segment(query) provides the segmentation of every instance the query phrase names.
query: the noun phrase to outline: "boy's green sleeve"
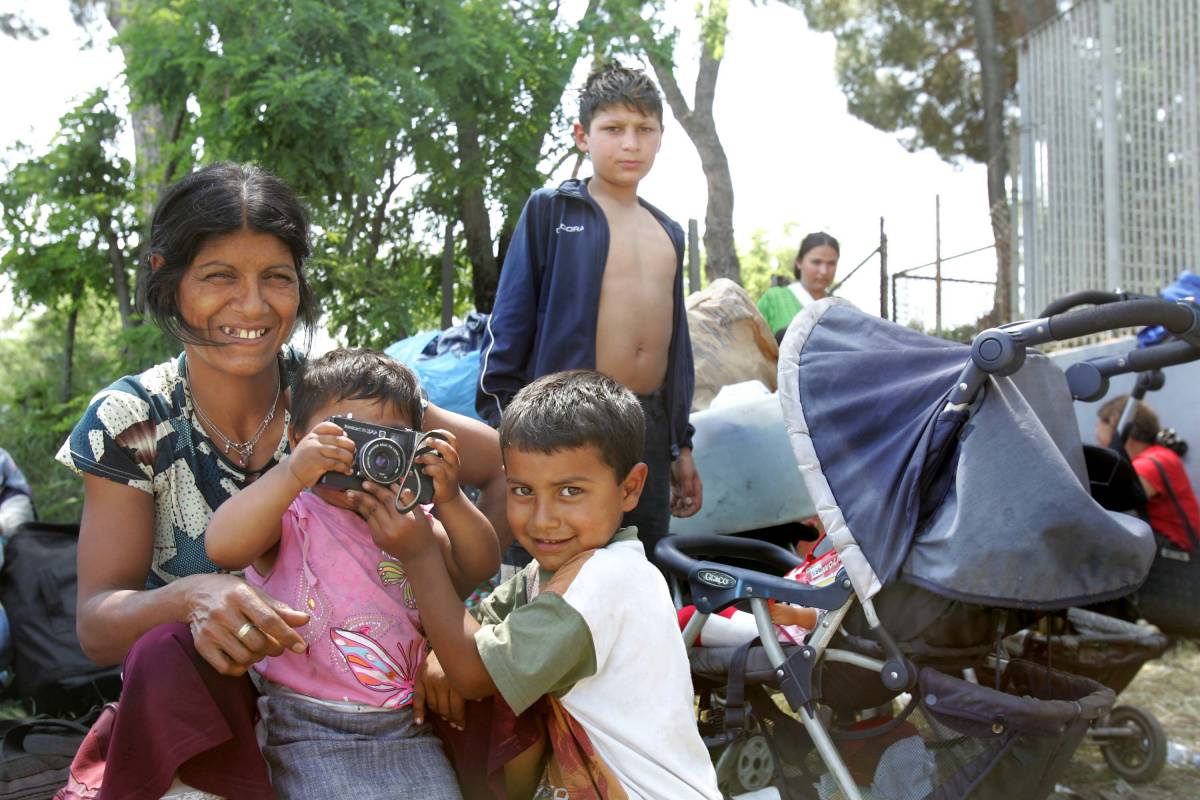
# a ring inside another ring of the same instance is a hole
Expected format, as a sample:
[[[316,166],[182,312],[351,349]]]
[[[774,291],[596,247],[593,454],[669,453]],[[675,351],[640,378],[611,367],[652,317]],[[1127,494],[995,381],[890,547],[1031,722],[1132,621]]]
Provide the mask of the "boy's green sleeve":
[[[518,605],[522,604],[527,596],[528,575],[524,569],[497,587],[469,613],[482,625],[499,623],[513,612]]]
[[[591,632],[583,616],[558,594],[548,592],[542,594],[534,601],[517,608],[496,624],[485,624],[476,632],[475,642],[484,665],[500,693],[515,713],[520,714],[545,694],[564,695],[579,681],[596,673],[596,657]]]

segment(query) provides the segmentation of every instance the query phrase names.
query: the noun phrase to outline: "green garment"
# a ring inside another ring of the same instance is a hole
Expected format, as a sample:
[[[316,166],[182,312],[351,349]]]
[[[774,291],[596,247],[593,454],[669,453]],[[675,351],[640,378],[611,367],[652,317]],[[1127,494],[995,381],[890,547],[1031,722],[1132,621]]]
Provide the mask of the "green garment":
[[[757,308],[766,320],[768,327],[773,334],[788,327],[791,321],[802,309],[802,305],[790,288],[783,286],[777,286],[768,289],[761,297],[757,304]]]

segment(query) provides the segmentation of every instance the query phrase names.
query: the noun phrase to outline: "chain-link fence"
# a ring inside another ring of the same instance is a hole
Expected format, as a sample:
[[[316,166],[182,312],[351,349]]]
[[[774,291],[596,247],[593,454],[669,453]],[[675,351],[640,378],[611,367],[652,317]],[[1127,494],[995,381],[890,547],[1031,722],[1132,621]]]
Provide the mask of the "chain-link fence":
[[[1200,265],[1200,7],[1195,0],[1084,0],[1028,35],[1020,48],[1018,93],[1021,115],[1019,155],[1021,259],[1025,315],[1033,314],[1055,297],[1083,289],[1119,289],[1152,293],[1185,269]]]

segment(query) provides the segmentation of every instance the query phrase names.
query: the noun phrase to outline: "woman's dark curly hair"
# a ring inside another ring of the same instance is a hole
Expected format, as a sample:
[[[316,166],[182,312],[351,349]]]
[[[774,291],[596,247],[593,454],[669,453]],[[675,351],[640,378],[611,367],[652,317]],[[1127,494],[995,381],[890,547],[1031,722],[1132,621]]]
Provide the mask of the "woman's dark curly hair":
[[[153,213],[149,245],[144,248],[139,267],[137,294],[139,306],[162,330],[189,344],[212,345],[183,320],[177,294],[184,275],[198,252],[208,241],[243,229],[275,236],[290,250],[296,271],[299,296],[297,318],[306,328],[314,325],[317,311],[311,287],[305,279],[303,266],[310,254],[308,214],[294,191],[281,179],[252,164],[215,163],[190,174],[166,189]]]

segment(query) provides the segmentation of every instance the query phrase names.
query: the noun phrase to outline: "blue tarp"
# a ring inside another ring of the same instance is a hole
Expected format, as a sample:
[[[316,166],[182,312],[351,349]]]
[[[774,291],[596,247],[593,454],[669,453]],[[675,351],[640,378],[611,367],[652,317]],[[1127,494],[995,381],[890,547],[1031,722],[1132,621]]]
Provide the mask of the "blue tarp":
[[[486,323],[486,316],[472,312],[464,324],[442,331],[425,331],[399,341],[384,350],[387,355],[411,367],[417,374],[431,402],[442,408],[476,419],[480,419],[475,410],[475,394],[480,365],[479,332]]]
[[[1187,299],[1194,303],[1200,302],[1200,276],[1188,270],[1184,270],[1177,279],[1159,292],[1160,296],[1164,299],[1177,301]],[[1159,343],[1168,338],[1168,333],[1162,326],[1146,327],[1137,336],[1139,347],[1148,347]]]

